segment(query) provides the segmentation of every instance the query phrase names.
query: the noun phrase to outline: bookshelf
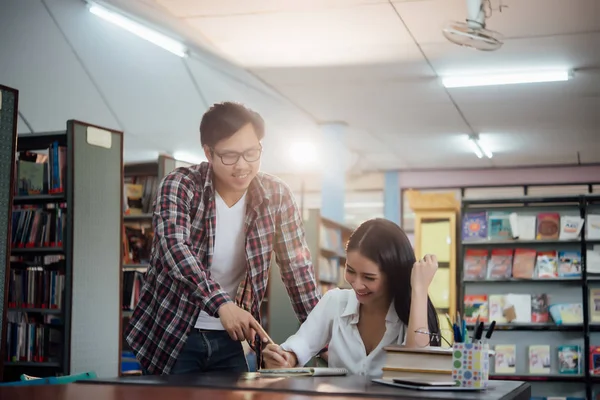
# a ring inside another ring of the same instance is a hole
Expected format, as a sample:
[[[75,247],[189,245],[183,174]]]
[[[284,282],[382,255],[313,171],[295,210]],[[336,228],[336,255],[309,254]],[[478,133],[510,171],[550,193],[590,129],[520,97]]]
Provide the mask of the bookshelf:
[[[0,343],[5,343],[7,323],[6,318],[6,310],[8,299],[8,283],[10,256],[10,245],[13,197],[14,173],[16,141],[17,135],[18,101],[19,92],[15,89],[0,85],[0,213],[0,259],[3,260],[3,265],[0,269]],[[0,348],[0,360],[6,359],[3,344]],[[0,382],[3,377],[4,363],[0,361]]]
[[[600,240],[588,239],[589,215],[600,214],[600,196],[587,195],[482,199],[462,200],[462,227],[460,252],[460,295],[463,315],[467,318],[474,315],[473,310],[481,310],[488,315],[488,321],[497,320],[495,333],[490,341],[491,346],[509,345],[514,347],[500,347],[501,353],[509,354],[514,351],[514,362],[491,369],[493,379],[518,380],[532,382],[532,395],[537,396],[568,396],[574,398],[592,398],[593,384],[600,381],[600,377],[590,374],[590,345],[600,345],[600,336],[593,335],[597,325],[590,323],[594,312],[590,289],[599,287],[600,263],[587,260],[590,250],[600,254]],[[579,369],[560,368],[559,355],[568,358],[575,348],[579,346]],[[530,365],[530,351],[534,359],[548,354],[550,363],[537,370]],[[513,238],[514,226],[520,237]],[[529,348],[543,344],[545,348]],[[565,305],[561,313],[559,304]],[[468,329],[474,329],[471,322]]]
[[[120,277],[121,213],[116,211],[122,207],[122,133],[74,120],[68,120],[65,131],[18,136],[14,171],[15,176],[10,261],[6,269],[8,306],[4,313],[6,330],[2,337],[4,353],[2,359],[4,381],[18,380],[21,374],[46,377],[65,375],[93,370],[100,376],[114,376],[118,370],[119,283]],[[33,339],[18,339],[27,329]],[[18,352],[17,345],[23,350]]]
[[[119,335],[121,339],[121,347],[119,353],[121,357],[121,363],[120,374],[131,373],[140,367],[124,339],[123,332],[139,299],[139,293],[144,281],[144,277],[148,267],[153,236],[152,217],[152,209],[160,181],[170,172],[176,168],[192,164],[176,160],[166,155],[160,155],[156,161],[126,164],[123,169],[123,184],[124,204],[121,208],[123,215],[122,233],[123,237],[122,283],[121,296],[121,326],[119,330]]]
[[[310,250],[317,282],[322,294],[335,287],[350,288],[344,280],[345,252],[345,245],[353,230],[350,228],[321,216],[319,209],[309,209],[307,213],[307,218],[304,223],[307,244]],[[282,282],[280,273],[273,256],[268,288],[268,297],[263,302],[261,314],[266,316],[266,330],[276,343],[282,343],[299,329],[300,324],[294,312],[285,287]]]

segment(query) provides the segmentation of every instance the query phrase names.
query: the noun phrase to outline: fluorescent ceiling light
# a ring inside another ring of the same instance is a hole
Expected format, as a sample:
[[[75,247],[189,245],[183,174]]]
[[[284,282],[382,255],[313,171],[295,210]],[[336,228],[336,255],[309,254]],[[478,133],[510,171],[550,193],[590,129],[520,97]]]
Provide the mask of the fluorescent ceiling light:
[[[491,159],[493,156],[493,154],[489,149],[482,145],[477,136],[470,135],[468,138],[468,141],[472,151],[475,153],[478,158],[482,158],[485,154],[486,157]]]
[[[510,84],[529,83],[550,82],[565,81],[569,80],[572,76],[571,72],[567,70],[559,70],[557,71],[535,71],[516,73],[517,72],[500,74],[479,75],[447,76],[442,78],[442,84],[447,88],[498,85]]]
[[[174,54],[181,57],[185,57],[187,54],[187,50],[184,45],[162,34],[148,28],[132,20],[127,18],[122,15],[108,10],[95,4],[90,4],[89,11],[93,14],[122,28]]]

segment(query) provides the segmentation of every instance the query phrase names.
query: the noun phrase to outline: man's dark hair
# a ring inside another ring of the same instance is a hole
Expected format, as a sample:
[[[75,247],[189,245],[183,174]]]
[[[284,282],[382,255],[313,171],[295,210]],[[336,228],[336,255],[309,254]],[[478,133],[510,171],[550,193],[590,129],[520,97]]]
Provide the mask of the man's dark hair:
[[[221,140],[229,138],[247,124],[251,123],[259,140],[262,140],[264,136],[264,120],[259,114],[241,104],[233,102],[223,102],[214,104],[203,116],[200,126],[201,145],[206,145],[212,148]]]

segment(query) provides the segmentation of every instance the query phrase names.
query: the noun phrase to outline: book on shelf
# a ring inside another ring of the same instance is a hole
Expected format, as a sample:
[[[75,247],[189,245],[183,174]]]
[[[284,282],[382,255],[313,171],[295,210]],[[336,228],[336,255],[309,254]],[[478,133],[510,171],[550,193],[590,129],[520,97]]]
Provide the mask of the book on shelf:
[[[523,248],[516,248],[514,254],[512,273],[513,278],[522,279],[532,279],[535,274],[535,264],[537,253],[535,249]]]
[[[66,147],[54,141],[47,148],[33,151],[17,151],[16,167],[15,194],[20,196],[63,193],[64,192],[66,176]]]
[[[510,213],[502,211],[492,211],[488,213],[488,239],[493,240],[508,240],[513,238],[510,221]]]
[[[12,220],[11,245],[13,248],[62,247],[63,243],[66,220],[66,211],[64,203],[48,203],[37,205],[13,205]]]
[[[600,346],[590,346],[589,353],[589,362],[590,374],[592,375],[596,375],[596,376],[600,375]]]
[[[535,241],[555,240],[570,241],[580,238],[585,219],[578,216],[568,215],[562,215],[557,212],[544,212],[533,215],[525,213],[502,211],[479,211],[465,213],[462,219],[462,239],[464,243],[491,241]],[[600,238],[600,234],[594,231],[591,236]],[[588,229],[588,239],[590,234]]]
[[[589,240],[600,240],[600,214],[591,213],[586,215],[586,238]]]
[[[512,374],[516,373],[516,345],[512,344],[498,344],[494,346],[495,353],[494,360],[495,367],[494,372],[497,374]]]
[[[467,249],[465,253],[464,266],[463,264],[464,275],[464,279],[473,280],[481,280],[486,278],[487,274],[488,254],[488,250],[484,249]]]
[[[502,248],[496,248],[489,251],[485,249],[466,249],[463,263],[464,279],[473,281],[484,280],[535,279],[576,278],[581,276],[582,271],[581,252],[577,251],[549,250],[536,251],[535,249],[523,248],[510,249]]]
[[[560,228],[560,214],[556,212],[545,212],[537,214],[537,228],[536,239],[541,240],[555,240],[559,238]]]
[[[562,345],[558,347],[558,370],[560,374],[581,374],[581,350],[579,345]]]
[[[492,279],[509,279],[512,275],[513,253],[513,249],[493,249],[488,263],[487,274],[487,278]]]
[[[144,283],[144,276],[145,274],[139,271],[123,271],[123,295],[122,299],[123,303],[123,310],[134,310],[139,300],[141,289]]]
[[[487,212],[467,212],[463,218],[462,223],[462,240],[466,242],[469,241],[479,241],[487,239],[488,232],[487,221]]]
[[[538,278],[554,278],[558,277],[557,254],[557,250],[548,250],[546,251],[539,251],[536,261],[536,269]]]
[[[158,176],[150,175],[145,175],[141,176],[124,176],[124,190],[125,202],[124,201],[125,210],[124,211],[125,215],[136,215],[147,214],[151,212],[152,205],[157,193],[159,181]]]
[[[549,374],[551,367],[551,362],[550,345],[529,345],[529,374]]]
[[[589,300],[590,322],[600,323],[600,288],[589,288]]]
[[[471,324],[475,323],[478,319],[482,322],[488,322],[488,299],[486,294],[478,294],[476,295],[464,295],[464,319],[466,323]]]
[[[490,321],[494,320],[499,324],[544,324],[553,321],[556,325],[579,324],[583,323],[583,308],[581,303],[562,303],[550,304],[550,295],[544,293],[540,294],[472,294],[464,296],[465,321],[473,324],[479,315],[480,321]]]

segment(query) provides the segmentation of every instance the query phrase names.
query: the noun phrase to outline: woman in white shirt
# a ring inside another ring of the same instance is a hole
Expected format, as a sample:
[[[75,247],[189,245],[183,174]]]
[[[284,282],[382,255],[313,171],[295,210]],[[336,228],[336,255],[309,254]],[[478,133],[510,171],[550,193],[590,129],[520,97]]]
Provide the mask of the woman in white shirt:
[[[363,223],[353,232],[346,246],[347,259],[345,270],[345,279],[353,289],[334,289],[326,292],[296,333],[279,346],[274,344],[268,345],[262,353],[266,368],[286,368],[304,365],[328,345],[328,366],[336,368],[345,368],[352,374],[372,376],[381,376],[385,358],[384,346],[395,344],[403,344],[410,347],[440,346],[436,336],[416,332],[440,333],[437,313],[428,296],[428,288],[437,269],[437,261],[435,255],[426,255],[422,260],[416,261],[412,245],[402,229],[393,222],[383,219],[372,219]]]

